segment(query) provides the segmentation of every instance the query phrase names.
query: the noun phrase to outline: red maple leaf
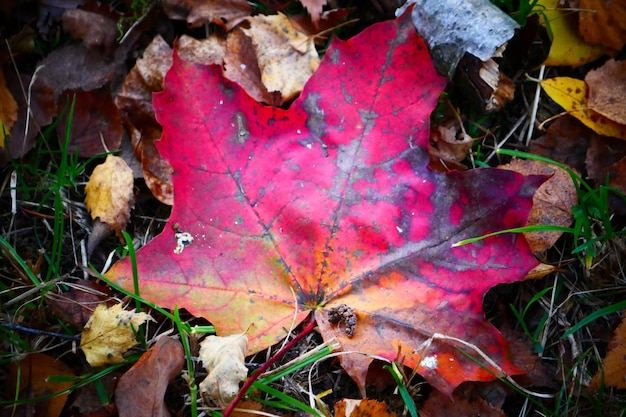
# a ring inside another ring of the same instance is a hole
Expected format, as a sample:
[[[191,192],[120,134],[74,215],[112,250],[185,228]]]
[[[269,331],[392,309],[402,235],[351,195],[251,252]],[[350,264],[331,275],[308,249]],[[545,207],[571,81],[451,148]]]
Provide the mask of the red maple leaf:
[[[537,263],[522,236],[507,235],[456,248],[452,245],[462,239],[525,224],[534,191],[543,179],[490,168],[445,175],[427,169],[428,119],[447,80],[437,75],[423,41],[417,36],[408,17],[374,25],[348,42],[334,42],[300,97],[286,110],[260,105],[222,76],[220,67],[194,65],[176,57],[165,81],[165,91],[154,96],[155,108],[164,133],[157,147],[174,169],[175,200],[168,228],[138,252],[137,263],[141,296],[166,307],[178,306],[212,321],[220,335],[248,331],[251,354],[283,339],[294,320],[294,310],[298,304],[297,324],[313,311],[324,339],[336,336],[344,348],[394,359],[400,349],[406,364],[415,367],[436,388],[449,394],[463,380],[492,380],[498,368],[482,368],[459,350],[478,356],[467,343],[489,356],[507,373],[517,373],[501,334],[483,318],[482,297],[493,285],[520,280]],[[343,357],[345,370],[363,387],[370,357],[356,354]],[[133,287],[130,260],[119,261],[107,275],[128,289]],[[345,317],[336,308],[346,303]]]

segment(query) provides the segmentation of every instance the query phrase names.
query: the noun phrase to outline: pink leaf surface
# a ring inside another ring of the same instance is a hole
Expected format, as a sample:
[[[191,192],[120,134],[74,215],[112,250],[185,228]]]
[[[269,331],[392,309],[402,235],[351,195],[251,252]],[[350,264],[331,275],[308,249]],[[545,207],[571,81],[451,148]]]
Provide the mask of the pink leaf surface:
[[[495,375],[463,356],[459,348],[478,356],[464,345],[451,340],[429,339],[436,333],[466,341],[490,356],[507,373],[521,372],[511,361],[507,345],[497,329],[485,320],[482,305],[484,293],[495,285],[520,280],[537,263],[522,236],[505,235],[458,248],[451,245],[459,240],[525,224],[540,177],[525,177],[506,170],[484,169],[446,175],[428,170],[428,120],[447,81],[435,71],[426,48],[406,17],[372,26],[348,42],[335,41],[299,98],[286,110],[259,104],[222,76],[220,67],[194,65],[174,56],[174,63],[165,80],[165,90],[153,99],[164,134],[156,146],[173,167],[174,205],[167,229],[137,253],[141,296],[166,307],[180,306],[213,322],[219,334],[249,333],[249,353],[259,351],[284,338],[293,320],[297,301],[299,323],[312,310],[325,340],[336,335],[344,348],[394,359],[400,347],[405,363],[416,368],[434,387],[448,394],[464,380],[492,380]],[[363,387],[370,358],[356,354],[343,357],[344,368]],[[130,261],[117,262],[107,276],[129,289],[133,287]],[[344,319],[331,324],[329,312],[346,303],[357,321],[350,336]],[[176,255],[177,233],[189,233],[194,239]]]

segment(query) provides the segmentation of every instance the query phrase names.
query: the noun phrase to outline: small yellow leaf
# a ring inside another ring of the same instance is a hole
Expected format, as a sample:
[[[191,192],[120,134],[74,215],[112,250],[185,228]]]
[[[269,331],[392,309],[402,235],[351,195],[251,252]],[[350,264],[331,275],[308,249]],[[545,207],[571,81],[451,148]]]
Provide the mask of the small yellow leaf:
[[[122,158],[112,155],[108,155],[104,163],[97,166],[94,170],[85,188],[86,197],[85,203],[93,219],[99,218],[102,222],[107,224],[121,236],[121,231],[125,228],[130,216],[130,210],[133,203],[133,186],[134,180],[132,171]]]
[[[224,409],[233,399],[239,389],[239,383],[247,379],[247,369],[244,364],[248,341],[246,334],[235,334],[227,337],[209,336],[201,343],[199,355],[208,374],[206,378],[198,385],[203,398],[207,397]]]
[[[297,31],[286,16],[282,14],[268,16],[260,15],[246,19],[250,22],[250,29],[243,29],[246,35],[251,38],[256,52],[259,67],[261,71],[263,84],[269,92],[279,91],[283,98],[283,102],[290,100],[300,93],[304,85],[319,66],[320,60],[316,51],[313,38]]]
[[[584,81],[568,77],[558,77],[541,81],[541,86],[548,96],[558,104],[588,127],[601,135],[618,138],[626,140],[626,125],[622,125],[611,120],[590,109],[587,102],[587,86]]]
[[[524,279],[526,280],[531,279],[540,279],[555,271],[557,269],[556,266],[551,265],[542,263],[529,271]]]
[[[578,14],[568,9],[558,9],[559,0],[542,0],[534,7],[537,9],[541,8],[543,17],[552,34],[553,40],[549,53],[549,55],[544,64],[548,66],[571,66],[576,67],[592,61],[608,53],[608,49],[601,46],[591,45],[585,42],[578,32]]]
[[[109,308],[103,303],[98,306],[82,331],[80,347],[83,351],[89,364],[95,367],[104,366],[109,364],[120,363],[124,360],[122,354],[137,343],[133,329],[137,329],[142,323],[152,319],[149,314],[123,310],[121,303]]]

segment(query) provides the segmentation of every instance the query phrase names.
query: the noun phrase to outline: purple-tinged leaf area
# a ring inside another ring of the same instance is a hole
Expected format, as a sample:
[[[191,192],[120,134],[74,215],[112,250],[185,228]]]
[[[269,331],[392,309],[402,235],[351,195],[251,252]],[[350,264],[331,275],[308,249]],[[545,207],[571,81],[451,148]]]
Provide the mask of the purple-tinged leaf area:
[[[543,178],[522,176],[510,171],[487,169],[445,175],[427,169],[428,120],[447,81],[435,71],[426,48],[407,16],[372,26],[349,41],[334,42],[299,98],[286,111],[256,103],[238,86],[223,78],[220,67],[205,67],[185,62],[177,56],[165,80],[165,91],[153,98],[158,120],[164,128],[157,148],[173,168],[174,204],[168,227],[137,254],[141,296],[163,306],[184,308],[213,322],[219,334],[248,333],[250,354],[282,340],[294,321],[299,324],[312,309],[325,339],[336,336],[344,348],[394,359],[398,352],[436,388],[447,394],[465,380],[490,380],[496,377],[458,351],[473,351],[450,339],[429,340],[435,333],[464,340],[491,357],[507,373],[519,373],[498,330],[485,320],[482,303],[485,292],[494,285],[521,280],[537,263],[522,236],[506,235],[455,248],[451,245],[463,239],[525,224],[534,192]],[[343,323],[329,323],[328,309],[342,304],[349,306],[359,319],[350,338]],[[343,357],[345,370],[363,387],[370,358],[356,354]],[[133,286],[130,261],[122,260],[106,275],[130,290]],[[189,233],[194,241],[177,249],[177,233]]]

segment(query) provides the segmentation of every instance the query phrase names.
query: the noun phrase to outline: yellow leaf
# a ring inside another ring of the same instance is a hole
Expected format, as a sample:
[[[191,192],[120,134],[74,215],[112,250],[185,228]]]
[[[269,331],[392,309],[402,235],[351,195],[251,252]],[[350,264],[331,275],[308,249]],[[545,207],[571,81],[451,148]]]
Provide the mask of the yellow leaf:
[[[125,228],[130,216],[130,211],[133,200],[133,184],[134,180],[132,171],[122,158],[112,155],[108,155],[104,163],[97,166],[94,170],[85,188],[86,197],[85,203],[93,219],[99,218],[102,222],[107,224],[121,236],[121,231]]]
[[[199,355],[208,374],[206,378],[198,386],[203,398],[207,397],[214,401],[218,406],[225,408],[232,400],[238,391],[240,382],[244,381],[247,377],[247,369],[244,364],[245,356],[248,341],[246,334],[237,334],[225,337],[213,336],[208,336],[201,344]]]
[[[283,102],[290,100],[298,94],[319,65],[320,60],[315,48],[313,39],[296,30],[287,17],[281,13],[277,15],[265,16],[261,15],[249,18],[250,29],[244,29],[245,34],[251,38],[256,52],[259,67],[261,71],[263,84],[269,92],[279,91],[283,98]]]
[[[585,42],[578,32],[578,13],[572,11],[558,8],[559,0],[541,0],[535,9],[544,6],[543,17],[552,34],[553,40],[549,53],[549,55],[544,64],[548,66],[571,66],[576,67],[592,61],[611,52],[606,47],[591,45]]]
[[[619,124],[609,119],[590,109],[587,102],[587,86],[584,81],[568,77],[559,77],[544,80],[540,83],[543,89],[549,97],[588,127],[601,135],[618,138],[626,140],[626,125]]]
[[[151,318],[150,314],[124,310],[121,303],[109,308],[103,303],[98,306],[82,331],[80,347],[83,351],[87,361],[91,366],[98,367],[116,363],[120,363],[124,360],[122,354],[137,343],[133,329],[137,329],[142,324]]]

